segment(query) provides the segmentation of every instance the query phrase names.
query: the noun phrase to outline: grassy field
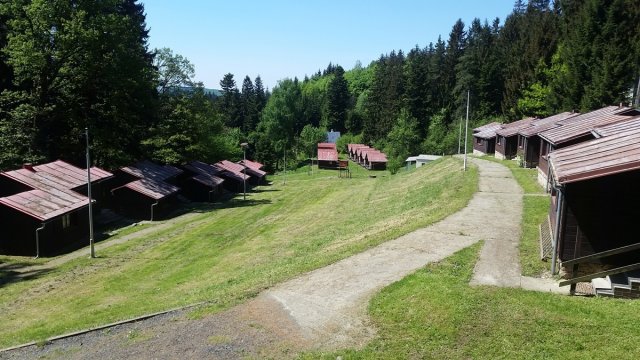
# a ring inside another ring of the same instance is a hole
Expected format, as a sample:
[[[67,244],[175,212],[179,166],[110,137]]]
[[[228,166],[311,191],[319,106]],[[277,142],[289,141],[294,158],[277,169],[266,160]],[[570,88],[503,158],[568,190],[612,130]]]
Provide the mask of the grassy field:
[[[640,340],[640,302],[616,299],[572,297],[508,288],[486,287],[469,287],[469,283],[481,244],[475,244],[438,263],[432,264],[412,275],[386,288],[371,301],[369,312],[378,330],[378,337],[363,349],[340,351],[333,353],[306,353],[302,358],[347,359],[605,359],[637,359],[640,355],[637,344]]]
[[[272,177],[273,185],[259,187],[249,194],[246,203],[240,196],[225,203],[200,209],[201,214],[177,221],[171,227],[105,249],[98,253],[99,259],[78,258],[47,272],[29,274],[29,280],[6,283],[0,286],[0,307],[3,317],[0,327],[0,348],[158,311],[205,301],[210,304],[205,311],[215,312],[251,298],[266,288],[302,273],[328,264],[434,222],[464,207],[477,188],[477,169],[462,173],[460,160],[446,158],[421,168],[392,176],[385,172],[369,173],[352,164],[353,179],[339,179],[335,171],[314,171],[312,176],[304,168],[286,175]]]
[[[537,183],[537,169],[533,169],[521,168],[516,161],[510,160],[499,160],[492,156],[483,156],[482,159],[497,162],[504,165],[510,169],[514,177],[523,189],[525,193],[523,201],[523,216],[521,225],[520,252],[520,258],[522,275],[526,276],[539,277],[544,274],[549,273],[549,263],[540,260],[539,232],[539,226],[544,220],[547,215],[550,204],[550,198],[547,196],[537,196],[545,194],[544,189]]]

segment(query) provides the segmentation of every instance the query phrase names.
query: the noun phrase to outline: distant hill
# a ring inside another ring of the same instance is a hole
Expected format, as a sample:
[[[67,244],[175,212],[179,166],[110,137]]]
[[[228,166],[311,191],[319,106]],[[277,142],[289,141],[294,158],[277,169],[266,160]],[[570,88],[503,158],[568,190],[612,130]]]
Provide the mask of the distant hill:
[[[204,88],[204,93],[206,96],[215,98],[219,97],[223,95],[223,91],[218,89],[214,89]],[[182,92],[189,93],[193,91],[193,87],[185,86],[177,88],[176,87],[174,91],[178,92]]]

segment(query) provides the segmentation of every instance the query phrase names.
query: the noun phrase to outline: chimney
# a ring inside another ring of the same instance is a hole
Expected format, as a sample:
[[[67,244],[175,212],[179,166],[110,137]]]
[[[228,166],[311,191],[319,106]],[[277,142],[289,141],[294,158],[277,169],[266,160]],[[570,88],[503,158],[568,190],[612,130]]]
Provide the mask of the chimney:
[[[28,171],[35,172],[34,167],[33,169],[33,164],[31,163],[24,163],[23,165],[23,169],[30,170]]]

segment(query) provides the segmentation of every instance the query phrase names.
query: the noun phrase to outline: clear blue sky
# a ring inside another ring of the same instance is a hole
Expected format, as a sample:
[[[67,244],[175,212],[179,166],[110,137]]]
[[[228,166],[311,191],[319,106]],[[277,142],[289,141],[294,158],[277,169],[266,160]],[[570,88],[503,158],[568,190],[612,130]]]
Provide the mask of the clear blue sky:
[[[259,74],[265,85],[271,89],[283,78],[303,77],[325,68],[329,62],[351,69],[358,59],[365,66],[382,54],[401,49],[406,52],[415,46],[425,47],[441,35],[445,42],[455,21],[460,17],[467,26],[476,17],[490,22],[498,16],[502,22],[512,9],[515,0],[458,0],[454,1],[408,0],[341,0],[270,0],[258,1],[236,0],[143,0],[150,32],[149,47],[154,48],[167,47],[189,59],[196,67],[196,80],[201,81],[209,88],[219,88],[219,82],[225,73],[233,73],[239,89],[246,74],[253,79]]]

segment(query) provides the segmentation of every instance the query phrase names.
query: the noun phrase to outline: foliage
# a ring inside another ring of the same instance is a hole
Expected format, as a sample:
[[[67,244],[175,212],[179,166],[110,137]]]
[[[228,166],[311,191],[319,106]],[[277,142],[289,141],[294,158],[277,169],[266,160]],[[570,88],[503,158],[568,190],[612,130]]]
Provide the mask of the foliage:
[[[318,143],[326,141],[327,134],[325,129],[317,128],[307,124],[303,128],[300,134],[299,150],[303,155],[304,158],[313,157],[316,151]]]
[[[446,124],[447,115],[444,109],[431,118],[427,136],[422,144],[422,151],[428,154],[453,154],[457,153],[458,145],[458,133],[459,128],[457,123],[454,123],[450,126]]]
[[[362,134],[359,134],[355,135],[351,133],[344,133],[346,134],[341,134],[336,143],[337,150],[341,153],[345,154],[347,152],[347,148],[348,144],[361,144],[362,142]]]
[[[403,166],[406,158],[411,155],[417,153],[420,143],[420,138],[418,128],[418,123],[416,119],[410,115],[406,109],[402,109],[394,126],[388,136],[385,151],[389,160],[388,169],[393,175]]]
[[[194,86],[193,79],[195,75],[195,68],[188,59],[178,54],[174,54],[172,50],[168,48],[162,48],[160,49],[155,49],[154,65],[157,75],[157,85],[159,94],[164,94],[168,91],[178,91],[182,90],[186,87],[190,87]]]

